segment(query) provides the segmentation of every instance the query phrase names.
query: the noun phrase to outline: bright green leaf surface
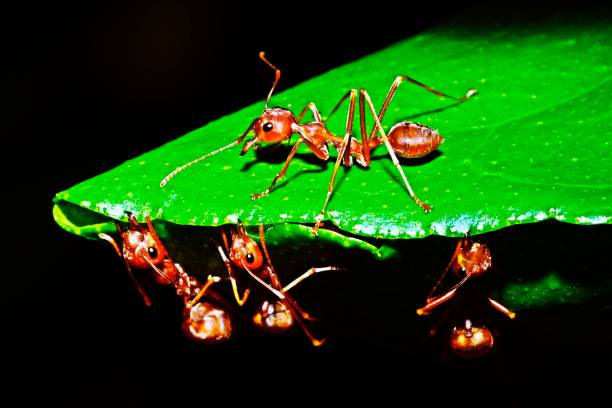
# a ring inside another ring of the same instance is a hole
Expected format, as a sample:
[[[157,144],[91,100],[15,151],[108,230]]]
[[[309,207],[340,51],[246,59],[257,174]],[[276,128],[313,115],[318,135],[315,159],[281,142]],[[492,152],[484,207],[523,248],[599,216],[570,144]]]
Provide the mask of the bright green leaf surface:
[[[450,236],[490,231],[514,224],[534,222],[551,218],[579,225],[612,222],[610,154],[612,75],[612,25],[594,22],[579,22],[560,24],[553,20],[537,26],[474,30],[460,21],[441,27],[334,70],[274,96],[271,103],[298,111],[312,100],[325,116],[346,91],[353,87],[366,87],[379,107],[396,74],[407,74],[444,92],[461,97],[469,87],[478,89],[481,94],[458,106],[411,85],[402,84],[383,122],[387,128],[402,120],[414,120],[437,129],[446,139],[438,154],[422,161],[403,161],[403,167],[416,193],[435,208],[427,215],[409,198],[383,146],[377,150],[369,170],[356,167],[338,172],[337,187],[325,218],[345,231],[364,236],[392,238],[422,237],[434,234]],[[289,168],[286,179],[270,195],[253,202],[249,194],[264,190],[283,164],[269,149],[239,157],[239,147],[222,153],[184,171],[161,190],[159,180],[176,167],[232,141],[261,113],[263,102],[213,122],[170,143],[57,195],[56,221],[73,232],[88,235],[104,227],[100,215],[122,220],[127,209],[142,218],[145,213],[179,225],[212,226],[241,220],[247,224],[312,223],[322,205],[334,162],[320,162],[303,146]],[[333,133],[343,134],[344,112],[328,122]],[[272,73],[260,81],[271,82]],[[284,61],[273,60],[282,67]]]

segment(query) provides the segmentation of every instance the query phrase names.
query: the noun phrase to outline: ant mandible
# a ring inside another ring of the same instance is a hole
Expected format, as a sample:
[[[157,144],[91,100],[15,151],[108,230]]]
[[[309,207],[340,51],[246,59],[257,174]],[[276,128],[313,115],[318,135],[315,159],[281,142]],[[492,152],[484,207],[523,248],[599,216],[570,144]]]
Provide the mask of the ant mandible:
[[[362,143],[352,139],[352,131],[357,94],[357,89],[352,89],[343,96],[329,115],[333,115],[345,100],[350,99],[344,138],[335,136],[327,128],[315,104],[310,101],[297,117],[288,109],[277,107],[269,108],[268,104],[281,75],[281,71],[266,59],[264,51],[258,55],[262,61],[275,71],[275,79],[267,96],[263,113],[251,123],[245,132],[233,142],[177,168],[167,175],[160,183],[160,187],[164,187],[173,177],[183,170],[218,153],[241,143],[250,132],[254,130],[255,138],[245,141],[240,154],[244,155],[250,148],[263,142],[279,143],[291,138],[296,133],[300,136],[291,150],[280,172],[276,175],[268,188],[262,192],[250,195],[252,199],[257,199],[269,193],[280,178],[284,176],[299,146],[303,143],[320,159],[327,161],[329,157],[328,143],[333,145],[339,153],[334,168],[324,204],[313,229],[315,236],[324,216],[326,207],[332,194],[336,175],[341,161],[347,166],[353,165],[353,155],[358,164],[367,168],[370,164],[370,151],[385,143],[394,164],[400,173],[408,192],[414,201],[426,212],[431,211],[431,206],[421,201],[416,195],[410,186],[397,157],[412,158],[423,157],[438,147],[444,140],[438,132],[424,125],[410,122],[400,122],[392,127],[388,135],[383,130],[381,122],[395,93],[402,82],[407,81],[439,96],[451,98],[457,102],[464,102],[478,91],[471,89],[461,98],[456,98],[436,90],[408,76],[397,76],[392,85],[378,115],[366,90],[360,89],[359,96],[360,119]],[[367,102],[375,121],[374,126],[368,137],[366,130],[364,100]],[[315,121],[307,123],[300,123],[309,109]]]
[[[418,315],[428,315],[434,309],[453,298],[460,287],[473,277],[481,276],[491,268],[492,262],[490,250],[486,244],[473,241],[466,237],[458,242],[452,257],[448,264],[430,292],[427,297],[426,305],[416,310]],[[463,357],[477,357],[485,354],[492,348],[494,339],[490,330],[483,326],[473,326],[471,320],[466,319],[463,327],[454,327],[451,334],[450,344],[452,352]],[[461,280],[445,293],[433,296],[450,269],[458,276],[463,276]],[[516,314],[491,297],[487,297],[487,301],[491,306],[511,319],[515,318]]]
[[[206,302],[198,302],[205,293],[217,301],[222,303],[222,299],[218,294],[208,289],[211,285],[222,280],[218,277],[210,275],[203,285],[195,278],[187,274],[180,264],[173,262],[153,226],[150,216],[146,216],[147,229],[141,225],[132,213],[127,212],[129,222],[128,227],[125,231],[119,222],[115,223],[121,242],[121,250],[117,243],[110,235],[103,233],[98,234],[100,238],[110,243],[119,257],[123,259],[129,275],[142,297],[147,306],[151,305],[150,299],[132,272],[132,268],[139,270],[154,270],[153,278],[160,284],[172,284],[184,303],[183,331],[191,338],[209,343],[215,343],[227,340],[231,336],[232,328],[229,316],[224,310]]]
[[[253,318],[254,324],[263,330],[274,333],[285,331],[297,323],[314,346],[321,346],[326,340],[316,339],[305,324],[305,320],[312,321],[316,320],[303,310],[293,298],[287,292],[305,279],[321,272],[341,269],[334,266],[311,268],[287,285],[282,285],[270,258],[265,241],[263,224],[259,224],[259,235],[261,247],[248,235],[242,223],[238,221],[237,226],[230,229],[230,240],[224,230],[221,230],[223,246],[219,245],[217,247],[222,259],[226,266],[235,299],[240,306],[244,305],[251,291],[251,285],[248,286],[240,296],[235,268],[246,272],[259,285],[276,297],[274,301],[265,300],[260,306]],[[200,297],[196,296],[195,301]]]

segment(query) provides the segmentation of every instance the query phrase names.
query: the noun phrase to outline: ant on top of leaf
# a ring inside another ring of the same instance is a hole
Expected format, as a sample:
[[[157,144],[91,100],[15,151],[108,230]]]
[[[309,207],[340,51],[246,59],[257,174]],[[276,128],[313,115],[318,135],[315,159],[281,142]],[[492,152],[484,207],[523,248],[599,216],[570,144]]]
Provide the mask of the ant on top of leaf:
[[[316,222],[312,232],[316,235],[325,215],[325,211],[332,194],[337,171],[341,163],[351,167],[354,159],[361,167],[369,167],[371,161],[370,151],[384,144],[396,167],[410,196],[427,213],[433,208],[419,199],[412,189],[397,157],[410,158],[417,158],[425,156],[437,148],[444,140],[437,131],[424,125],[411,122],[402,122],[395,124],[386,134],[381,123],[386,112],[400,84],[406,81],[418,86],[438,96],[450,98],[458,103],[465,101],[478,92],[470,88],[463,97],[457,98],[436,90],[410,77],[400,75],[395,78],[381,108],[377,114],[368,92],[364,89],[350,89],[340,100],[331,112],[327,119],[333,115],[348,98],[349,104],[344,137],[336,136],[328,129],[317,108],[313,102],[308,103],[296,117],[292,111],[279,107],[268,108],[270,99],[281,75],[281,71],[267,59],[264,52],[260,52],[259,58],[275,72],[275,79],[267,96],[262,114],[252,122],[243,134],[234,141],[220,148],[178,167],[167,175],[160,183],[160,187],[164,187],[172,178],[185,169],[197,163],[243,142],[250,132],[254,131],[254,138],[245,141],[240,154],[244,155],[252,147],[261,143],[279,143],[290,139],[295,134],[299,135],[280,172],[276,175],[268,188],[262,192],[251,195],[252,199],[258,199],[270,193],[279,179],[285,175],[291,161],[302,143],[306,145],[319,159],[326,161],[330,158],[328,144],[334,146],[338,153],[322,210],[316,218]],[[358,95],[361,135],[361,143],[353,138],[353,124]],[[368,133],[366,129],[366,103],[374,121],[373,129]],[[308,111],[312,113],[313,121],[304,123],[303,118]]]

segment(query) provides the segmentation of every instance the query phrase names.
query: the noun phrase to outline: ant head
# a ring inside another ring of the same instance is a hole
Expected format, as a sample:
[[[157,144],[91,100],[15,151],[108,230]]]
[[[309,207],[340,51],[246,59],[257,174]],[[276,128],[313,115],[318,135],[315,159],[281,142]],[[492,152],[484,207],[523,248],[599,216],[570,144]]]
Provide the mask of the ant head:
[[[277,107],[273,108],[267,108],[263,111],[262,115],[253,122],[253,129],[255,133],[255,137],[245,142],[241,151],[242,156],[254,145],[262,142],[269,142],[278,143],[290,138],[293,132],[293,126],[296,122],[293,113],[287,109]]]
[[[242,269],[257,270],[264,264],[264,258],[262,252],[256,242],[248,236],[241,222],[239,220],[236,230],[231,232],[232,240],[229,255],[231,262],[237,267]]]
[[[151,268],[151,263],[157,265],[162,264],[167,255],[164,247],[155,232],[148,216],[147,221],[149,229],[144,228],[131,213],[128,213],[129,221],[128,229],[122,233],[123,243],[123,253],[129,265],[137,269],[146,269]]]
[[[465,320],[465,326],[460,328],[454,327],[451,334],[450,345],[452,352],[460,357],[469,358],[481,357],[487,353],[492,349],[494,341],[493,335],[489,329],[483,326],[481,327],[473,326],[470,320]]]
[[[260,308],[253,317],[253,323],[259,328],[267,332],[275,334],[285,331],[293,326],[293,317],[290,310],[281,300],[272,303],[267,301],[263,302]]]
[[[466,273],[475,276],[480,275],[487,271],[491,267],[492,263],[490,251],[486,244],[466,240],[457,257],[457,266]]]
[[[209,344],[219,343],[228,340],[231,336],[232,331],[231,320],[227,312],[212,305],[206,302],[200,302],[193,306],[185,308],[184,314],[183,327],[184,332],[192,339]]]
[[[268,108],[269,101],[280,78],[281,72],[276,66],[269,62],[262,51],[259,55],[260,59],[268,66],[275,71],[275,78],[271,88],[266,99],[264,110],[260,117],[253,122],[252,127],[255,133],[255,138],[245,142],[240,155],[244,155],[252,146],[261,142],[272,142],[274,143],[281,142],[291,137],[293,132],[292,125],[296,123],[293,113],[287,109],[276,107],[272,108]]]
[[[270,142],[280,142],[285,140],[291,136],[293,132],[292,125],[296,123],[294,115],[290,110],[278,107],[265,109],[261,116],[256,121],[254,125],[255,137],[261,141]]]

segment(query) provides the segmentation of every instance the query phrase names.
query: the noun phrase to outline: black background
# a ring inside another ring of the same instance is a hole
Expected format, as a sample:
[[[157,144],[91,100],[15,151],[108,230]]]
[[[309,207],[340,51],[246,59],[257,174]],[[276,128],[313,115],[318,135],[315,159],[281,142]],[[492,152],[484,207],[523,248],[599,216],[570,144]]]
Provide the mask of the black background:
[[[112,398],[118,390],[129,390],[133,400],[161,393],[175,395],[184,404],[204,403],[211,396],[227,400],[255,398],[275,403],[307,397],[316,400],[320,390],[334,390],[341,396],[412,397],[406,388],[415,382],[441,388],[453,399],[464,388],[476,394],[486,388],[517,396],[520,389],[538,388],[541,378],[571,382],[578,376],[595,381],[590,367],[609,364],[612,339],[609,309],[570,308],[558,316],[536,311],[533,318],[517,325],[509,338],[519,345],[513,348],[508,340],[503,353],[476,363],[442,359],[432,351],[392,346],[345,337],[321,350],[312,350],[299,334],[279,339],[254,335],[220,347],[209,348],[187,342],[177,328],[174,314],[160,306],[146,310],[118,263],[105,246],[64,233],[51,219],[52,195],[221,116],[263,99],[269,88],[272,74],[256,57],[262,49],[283,69],[282,89],[360,57],[442,22],[455,14],[467,12],[477,2],[396,4],[386,1],[344,7],[302,2],[264,2],[248,5],[186,1],[131,1],[118,5],[99,1],[82,5],[57,4],[18,6],[5,14],[5,64],[8,68],[4,174],[6,239],[2,307],[8,340],[6,364],[17,383],[38,389],[48,383],[47,397],[71,398],[79,394]],[[585,229],[549,224],[512,237],[493,238],[504,244],[536,235],[552,257],[565,257],[568,248],[580,247],[572,256],[573,264],[597,269],[604,262],[608,227]],[[388,333],[415,320],[391,314],[392,318],[364,322],[359,330]],[[491,9],[491,15],[507,13],[522,16],[552,12],[557,6],[542,6],[536,11],[525,5],[513,3]],[[523,259],[536,259],[541,248],[531,247]],[[428,393],[427,400],[436,400],[440,395]],[[583,7],[566,1],[568,9]],[[357,310],[350,321],[360,322]]]

